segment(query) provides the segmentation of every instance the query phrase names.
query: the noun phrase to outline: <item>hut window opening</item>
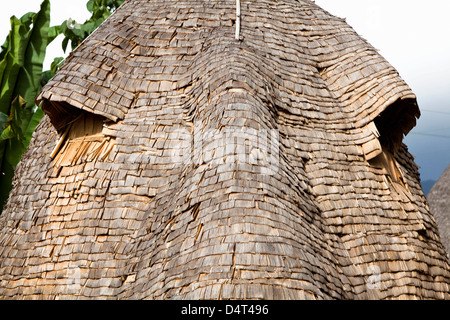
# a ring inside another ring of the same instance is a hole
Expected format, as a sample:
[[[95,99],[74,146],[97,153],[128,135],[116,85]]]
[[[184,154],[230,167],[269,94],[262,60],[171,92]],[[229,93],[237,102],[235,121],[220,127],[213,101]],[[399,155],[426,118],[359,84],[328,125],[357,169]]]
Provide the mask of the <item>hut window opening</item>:
[[[410,190],[396,160],[396,155],[401,146],[404,136],[416,125],[416,120],[420,115],[419,110],[415,101],[409,100],[398,100],[387,108],[372,122],[367,126],[372,132],[372,139],[363,145],[363,149],[366,159],[370,165],[382,171],[390,181],[396,190],[399,191],[398,185],[404,188],[402,190]]]
[[[72,120],[63,128],[59,132],[60,136],[51,156],[57,167],[67,166],[71,166],[86,162],[97,161],[104,161],[112,150],[114,143],[114,138],[106,135],[102,133],[104,121],[110,121],[101,116],[86,112],[82,112]]]
[[[384,138],[379,132],[375,123],[371,122],[366,128],[371,131],[371,138],[367,142],[362,145],[363,151],[366,159],[372,167],[379,169],[392,181],[400,184],[405,187],[405,184],[401,172],[398,168],[394,155],[389,145],[389,140]]]
[[[399,169],[396,161],[392,153],[386,148],[382,148],[382,152],[378,155],[369,161],[372,166],[382,170],[383,172],[388,178],[391,182],[396,183],[400,185],[406,189],[408,189],[407,185],[403,176],[403,175]]]

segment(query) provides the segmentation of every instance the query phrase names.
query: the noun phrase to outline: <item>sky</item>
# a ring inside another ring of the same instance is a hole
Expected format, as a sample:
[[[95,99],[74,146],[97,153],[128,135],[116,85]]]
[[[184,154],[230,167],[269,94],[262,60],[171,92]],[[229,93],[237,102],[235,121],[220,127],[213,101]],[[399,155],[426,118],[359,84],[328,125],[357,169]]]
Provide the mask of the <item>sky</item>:
[[[316,0],[317,4],[332,14],[344,18],[360,35],[371,43],[399,72],[401,76],[416,94],[422,114],[417,125],[404,140],[419,166],[422,180],[436,180],[450,163],[450,21],[447,16],[450,11],[450,0],[430,0],[426,1],[410,0]],[[56,25],[70,17],[79,22],[84,22],[89,16],[86,6],[87,0],[51,0],[51,24]],[[27,12],[39,10],[41,0],[15,0],[6,2],[0,11],[0,40],[2,44],[9,31],[9,17],[15,15],[19,17]],[[53,58],[64,55],[60,47],[61,37],[49,46],[44,67],[48,69]]]

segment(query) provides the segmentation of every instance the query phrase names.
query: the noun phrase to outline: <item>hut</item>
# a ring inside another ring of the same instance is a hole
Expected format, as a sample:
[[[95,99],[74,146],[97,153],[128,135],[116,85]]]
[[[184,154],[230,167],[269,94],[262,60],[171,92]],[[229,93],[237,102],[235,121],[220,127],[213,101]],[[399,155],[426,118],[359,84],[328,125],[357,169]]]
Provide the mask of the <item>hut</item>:
[[[401,139],[411,130],[420,114],[415,95],[394,68],[344,21],[307,0],[251,1],[219,0],[128,0],[69,56],[64,65],[37,98],[46,114],[15,172],[14,186],[0,220],[0,296],[4,299],[412,299],[445,299],[449,297],[450,269],[438,232],[420,185],[419,170]]]
[[[437,222],[438,228],[443,244],[445,247],[448,255],[450,252],[450,166],[448,166],[436,183],[435,183],[427,196],[431,213],[433,214]]]

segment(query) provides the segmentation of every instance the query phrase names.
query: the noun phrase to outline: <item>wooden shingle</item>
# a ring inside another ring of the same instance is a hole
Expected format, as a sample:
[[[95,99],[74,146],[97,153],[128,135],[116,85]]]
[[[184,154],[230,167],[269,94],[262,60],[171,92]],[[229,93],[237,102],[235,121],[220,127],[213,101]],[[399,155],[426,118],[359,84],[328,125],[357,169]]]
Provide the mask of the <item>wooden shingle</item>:
[[[420,114],[415,95],[390,64],[340,18],[334,17],[309,0],[255,1],[242,0],[240,39],[235,39],[235,1],[128,0],[70,55],[55,77],[43,89],[39,97],[46,115],[37,128],[28,150],[16,170],[13,189],[0,220],[0,298],[5,299],[318,299],[450,299],[450,266],[435,223],[421,189],[418,167],[399,138],[410,131]]]

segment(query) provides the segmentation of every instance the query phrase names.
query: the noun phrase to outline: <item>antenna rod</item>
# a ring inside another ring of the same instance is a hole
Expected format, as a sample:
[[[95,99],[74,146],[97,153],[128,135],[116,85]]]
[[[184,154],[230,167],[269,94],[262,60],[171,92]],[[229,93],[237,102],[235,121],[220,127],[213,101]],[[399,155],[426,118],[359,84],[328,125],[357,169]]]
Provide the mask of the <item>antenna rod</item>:
[[[236,0],[236,31],[235,36],[236,40],[239,40],[240,38],[240,17],[241,13],[240,6],[240,0]]]

